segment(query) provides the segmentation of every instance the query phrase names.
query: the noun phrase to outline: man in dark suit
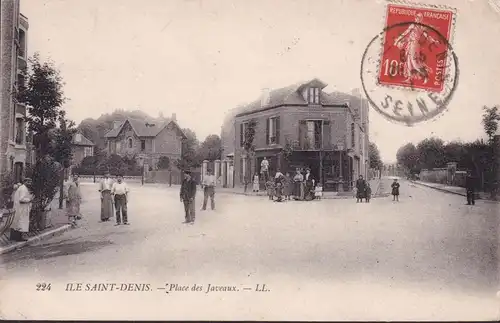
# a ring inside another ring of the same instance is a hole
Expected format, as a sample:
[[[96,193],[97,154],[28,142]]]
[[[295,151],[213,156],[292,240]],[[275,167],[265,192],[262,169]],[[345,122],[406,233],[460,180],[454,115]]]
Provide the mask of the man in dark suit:
[[[475,194],[476,184],[476,180],[472,175],[470,171],[467,171],[467,176],[465,180],[465,184],[467,200],[467,205],[475,205]]]
[[[182,203],[183,201],[185,212],[185,222],[183,223],[190,224],[194,224],[195,216],[195,199],[197,186],[196,182],[192,177],[190,171],[184,171],[184,179],[181,185],[180,194],[180,199]]]

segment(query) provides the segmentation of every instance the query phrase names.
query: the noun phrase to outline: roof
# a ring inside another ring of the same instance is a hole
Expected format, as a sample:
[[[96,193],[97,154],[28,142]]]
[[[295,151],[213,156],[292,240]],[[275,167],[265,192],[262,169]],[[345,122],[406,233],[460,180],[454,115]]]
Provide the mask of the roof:
[[[187,137],[177,123],[173,119],[168,119],[160,124],[147,122],[147,121],[128,118],[117,127],[111,130],[105,134],[104,138],[114,138],[118,136],[126,122],[129,122],[132,128],[138,137],[156,137],[168,124],[172,123],[178,128],[182,135],[182,136]]]
[[[270,91],[270,104],[264,109],[269,109],[285,105],[308,105],[308,102],[305,100],[300,91],[306,86],[310,85],[324,89],[327,85],[323,82],[317,79],[306,82],[302,82],[285,87]],[[354,100],[360,100],[352,95],[340,92],[334,92],[330,93],[322,92],[320,99],[321,105],[342,105],[346,103],[352,105]],[[238,110],[236,116],[253,113],[263,109],[260,98],[245,106],[237,109]]]
[[[83,146],[95,146],[95,145],[92,141],[87,138],[82,134],[78,132],[73,135],[72,145]],[[77,135],[80,135],[80,141],[77,142],[76,139]]]

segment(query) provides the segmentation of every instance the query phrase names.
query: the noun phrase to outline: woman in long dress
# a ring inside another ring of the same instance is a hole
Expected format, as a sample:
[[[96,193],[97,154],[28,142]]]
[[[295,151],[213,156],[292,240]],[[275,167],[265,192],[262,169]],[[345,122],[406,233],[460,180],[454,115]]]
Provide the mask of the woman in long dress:
[[[15,213],[14,219],[11,226],[11,240],[20,241],[27,241],[22,236],[23,233],[29,233],[29,226],[31,206],[32,196],[28,188],[30,181],[29,179],[25,179],[23,183],[17,189],[14,194],[14,198],[13,198]]]
[[[108,221],[113,215],[113,204],[111,190],[113,183],[110,177],[110,173],[106,173],[103,180],[101,181],[100,186],[99,192],[101,193],[101,221],[104,222]]]
[[[304,198],[304,184],[303,182],[304,178],[302,174],[301,173],[299,168],[296,168],[296,173],[293,179],[294,183],[294,199],[297,200],[303,200]]]

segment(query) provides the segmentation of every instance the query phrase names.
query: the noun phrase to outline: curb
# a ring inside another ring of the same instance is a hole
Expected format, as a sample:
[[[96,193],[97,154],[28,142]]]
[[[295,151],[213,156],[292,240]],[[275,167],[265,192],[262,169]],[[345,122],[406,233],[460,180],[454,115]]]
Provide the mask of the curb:
[[[411,183],[425,187],[433,189],[446,193],[458,195],[464,197],[466,197],[466,194],[464,194],[448,190],[421,183],[410,181]],[[487,203],[496,203],[494,204],[500,203],[500,201],[491,200],[491,199],[476,198],[477,201],[481,201]]]
[[[430,188],[443,192],[451,194],[453,194],[461,196],[467,196],[464,194],[460,193],[444,189],[437,187],[433,187],[435,186],[428,185],[421,183],[413,182],[415,181],[409,181],[412,183],[416,185],[418,185]]]
[[[257,195],[241,192],[216,192],[219,194],[227,194],[240,195],[260,197],[267,197],[267,194],[257,194]],[[321,200],[330,199],[353,199],[355,198],[351,195],[345,195],[340,196],[335,196],[327,197],[323,196]],[[372,195],[371,199],[376,198],[382,198],[387,197],[391,194],[378,194],[373,196]]]
[[[71,224],[67,224],[60,227],[44,232],[39,235],[29,238],[28,241],[24,241],[15,243],[9,246],[2,248],[0,248],[0,254],[4,254],[21,248],[27,245],[33,244],[34,243],[54,236],[62,233],[70,229],[71,228]]]

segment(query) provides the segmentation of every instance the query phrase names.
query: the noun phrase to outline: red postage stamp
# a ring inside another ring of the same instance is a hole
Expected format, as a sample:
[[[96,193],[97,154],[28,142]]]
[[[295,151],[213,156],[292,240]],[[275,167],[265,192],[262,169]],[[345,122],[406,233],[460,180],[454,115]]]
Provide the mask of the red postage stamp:
[[[385,36],[383,40],[382,53],[380,60],[378,76],[378,84],[383,85],[421,89],[432,92],[441,92],[445,83],[446,73],[447,52],[452,33],[453,23],[456,13],[452,10],[416,5],[410,5],[388,4],[387,9],[385,27]]]

